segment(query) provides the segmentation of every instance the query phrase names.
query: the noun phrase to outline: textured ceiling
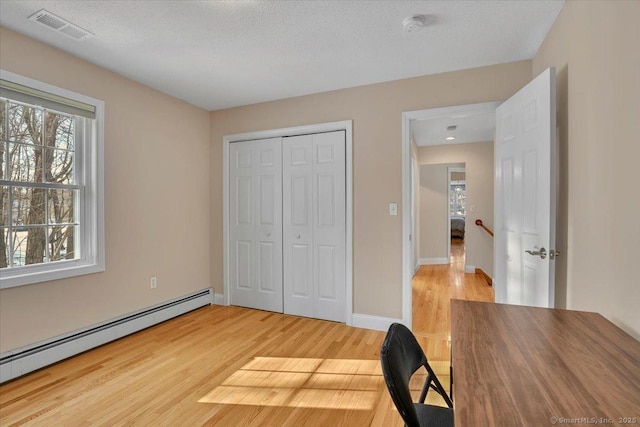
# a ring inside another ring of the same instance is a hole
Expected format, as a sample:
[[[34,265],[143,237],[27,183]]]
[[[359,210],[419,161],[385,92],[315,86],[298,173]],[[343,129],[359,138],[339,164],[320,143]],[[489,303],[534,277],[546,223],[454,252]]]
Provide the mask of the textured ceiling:
[[[47,43],[130,78],[208,110],[212,110],[386,81],[532,58],[565,1],[289,1],[56,1],[19,1],[1,0],[0,5],[0,24]],[[95,34],[92,39],[77,41],[26,19],[43,8]],[[415,14],[428,14],[428,27],[416,33],[403,33],[402,19]]]
[[[411,123],[411,133],[413,138],[418,146],[424,146],[443,145],[478,142],[493,141],[495,134],[495,111],[461,114],[422,120],[416,120]],[[447,127],[454,124],[458,128],[454,131],[448,131]],[[445,139],[449,136],[455,136],[456,140],[450,141]]]

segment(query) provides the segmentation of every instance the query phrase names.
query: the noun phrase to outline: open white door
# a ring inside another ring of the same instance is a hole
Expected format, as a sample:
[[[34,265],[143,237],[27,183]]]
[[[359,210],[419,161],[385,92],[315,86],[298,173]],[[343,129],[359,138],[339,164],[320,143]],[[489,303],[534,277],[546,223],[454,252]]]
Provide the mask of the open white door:
[[[531,306],[554,307],[554,291],[555,227],[556,210],[555,201],[556,106],[555,69],[549,68],[496,109],[495,177],[495,280],[496,302]]]

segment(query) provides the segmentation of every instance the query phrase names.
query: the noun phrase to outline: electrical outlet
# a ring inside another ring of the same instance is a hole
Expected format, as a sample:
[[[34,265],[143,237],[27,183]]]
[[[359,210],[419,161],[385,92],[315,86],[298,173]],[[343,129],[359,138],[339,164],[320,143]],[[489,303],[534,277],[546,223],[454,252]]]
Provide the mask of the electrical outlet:
[[[155,276],[150,278],[150,287],[151,289],[155,289],[157,286],[157,279]]]

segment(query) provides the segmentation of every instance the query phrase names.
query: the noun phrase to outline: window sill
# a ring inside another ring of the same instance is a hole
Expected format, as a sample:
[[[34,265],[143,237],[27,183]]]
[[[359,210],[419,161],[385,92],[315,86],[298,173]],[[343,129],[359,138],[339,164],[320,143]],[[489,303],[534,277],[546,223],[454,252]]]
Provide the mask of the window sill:
[[[43,265],[37,265],[11,269],[3,269],[0,273],[0,289],[4,289],[26,285],[68,278],[83,275],[96,273],[105,271],[104,264],[96,263],[91,263],[80,260],[73,260],[69,261],[61,261],[58,263],[50,263]]]

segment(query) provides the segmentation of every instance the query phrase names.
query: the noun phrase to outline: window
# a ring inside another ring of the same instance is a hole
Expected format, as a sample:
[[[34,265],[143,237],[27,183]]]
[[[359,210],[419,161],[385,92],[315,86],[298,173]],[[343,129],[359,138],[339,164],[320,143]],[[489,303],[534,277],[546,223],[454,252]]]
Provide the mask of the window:
[[[0,75],[0,215],[0,287],[5,288],[104,271],[103,213],[102,127],[104,102],[1,70]]]
[[[466,185],[464,181],[452,181],[450,187],[450,215],[453,216],[463,217],[466,216]]]

